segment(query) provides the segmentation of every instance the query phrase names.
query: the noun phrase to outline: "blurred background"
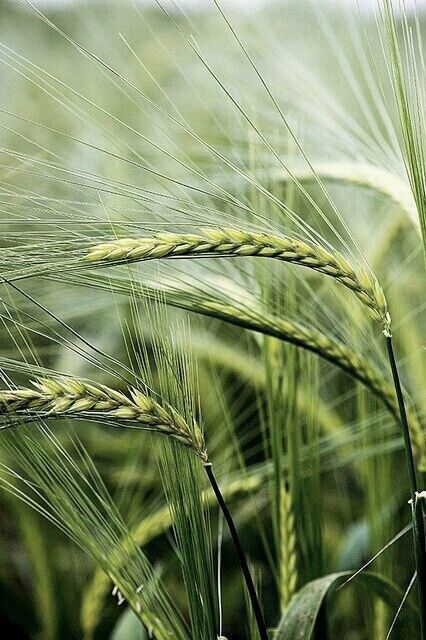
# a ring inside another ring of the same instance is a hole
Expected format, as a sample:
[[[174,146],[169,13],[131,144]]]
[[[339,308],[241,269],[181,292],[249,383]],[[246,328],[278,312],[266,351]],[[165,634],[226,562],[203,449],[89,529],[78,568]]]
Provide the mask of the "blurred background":
[[[421,423],[426,409],[424,346],[425,281],[419,226],[398,140],[398,122],[378,26],[379,14],[376,2],[351,0],[291,1],[234,0],[222,4],[283,109],[291,127],[326,184],[341,219],[301,162],[297,146],[213,2],[202,0],[165,2],[169,15],[153,2],[42,0],[32,3],[3,0],[0,5],[0,178],[2,275],[26,265],[12,250],[22,242],[33,244],[57,232],[59,247],[73,233],[83,244],[90,236],[93,217],[152,226],[180,222],[179,214],[167,212],[167,197],[176,205],[182,197],[193,215],[206,222],[213,199],[196,195],[186,187],[225,190],[272,221],[292,230],[292,222],[230,167],[230,163],[264,184],[341,250],[343,244],[285,177],[278,159],[260,144],[210,71],[217,75],[294,171],[361,262],[365,255],[389,296],[403,378]],[[266,317],[259,305],[269,299],[276,315],[301,321],[350,345],[381,374],[388,370],[377,335],[351,298],[311,274],[293,275],[292,268],[249,268],[219,263],[192,269],[179,261],[168,267],[141,266],[132,277],[149,287],[162,279],[173,306],[168,313],[173,322],[191,322],[191,340],[182,332],[180,349],[191,349],[198,363],[198,389],[208,442],[223,481],[244,478],[255,488],[236,492],[231,504],[263,594],[268,622],[273,626],[295,588],[326,573],[357,568],[408,524],[407,497],[402,441],[393,416],[360,384],[325,360],[274,339],[192,311],[201,295],[253,306],[258,320]],[[24,453],[13,441],[4,439],[0,534],[0,622],[8,638],[130,640],[146,637],[137,621],[111,593],[113,587],[92,556],[7,487],[7,469],[19,469]],[[70,334],[58,318],[98,349],[133,367],[126,339],[151,341],[149,323],[136,321],[124,273],[103,283],[76,278],[26,279],[20,285],[25,293],[2,286],[1,358],[4,381],[28,385],[31,365],[111,384],[111,376],[69,345]],[[68,452],[74,449],[67,437],[71,429],[87,451],[125,523],[184,613],[187,607],[153,439],[96,425],[61,421],[54,430]],[[294,511],[287,524],[297,540],[289,551],[296,565],[287,595],[277,591],[271,501],[265,469],[270,457],[265,441],[272,407],[284,427],[283,473]],[[333,637],[351,640],[384,638],[394,611],[355,589],[338,594],[329,614]],[[222,548],[222,582],[226,636],[234,640],[246,638],[246,606],[234,554],[225,530]],[[404,536],[372,565],[404,590],[411,577],[409,536]],[[406,7],[418,7],[418,33],[426,31],[426,0],[412,0]],[[285,371],[281,397],[269,377],[275,363]],[[219,542],[217,513],[211,510],[215,554]],[[238,214],[224,205],[221,219]],[[48,434],[40,432],[39,441],[51,447]],[[64,220],[74,220],[73,227],[60,227]],[[191,286],[190,296],[182,302],[183,291]],[[93,51],[103,64],[86,54]]]

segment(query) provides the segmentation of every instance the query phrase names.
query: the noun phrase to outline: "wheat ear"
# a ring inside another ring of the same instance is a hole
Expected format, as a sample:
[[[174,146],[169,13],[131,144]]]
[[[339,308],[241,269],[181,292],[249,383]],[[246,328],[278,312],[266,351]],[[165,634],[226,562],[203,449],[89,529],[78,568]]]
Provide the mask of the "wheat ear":
[[[186,446],[190,446],[205,463],[208,459],[203,437],[198,425],[191,429],[183,418],[172,407],[165,409],[157,402],[139,390],[131,388],[128,395],[103,385],[90,383],[81,380],[64,378],[60,379],[43,378],[33,382],[34,388],[20,388],[0,391],[0,412],[10,418],[10,414],[15,414],[25,421],[37,419],[71,417],[113,422],[167,434]]]
[[[269,257],[304,266],[334,278],[352,291],[368,309],[370,314],[381,326],[386,335],[390,335],[390,318],[384,293],[376,278],[359,265],[354,268],[343,255],[336,251],[330,252],[320,245],[306,242],[290,236],[269,235],[264,233],[245,231],[233,228],[202,229],[198,234],[160,233],[144,238],[125,238],[94,246],[84,259],[93,262],[110,262],[115,263],[139,261],[158,258],[230,256],[234,257],[249,256]]]

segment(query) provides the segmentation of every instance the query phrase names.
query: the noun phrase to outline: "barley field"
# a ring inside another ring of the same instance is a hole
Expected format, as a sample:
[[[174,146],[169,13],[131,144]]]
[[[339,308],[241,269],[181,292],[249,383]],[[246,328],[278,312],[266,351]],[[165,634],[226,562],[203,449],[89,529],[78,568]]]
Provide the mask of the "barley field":
[[[426,2],[402,0],[278,0],[274,2],[153,0],[2,0],[0,7],[0,373],[0,630],[10,640],[426,640],[426,278]]]

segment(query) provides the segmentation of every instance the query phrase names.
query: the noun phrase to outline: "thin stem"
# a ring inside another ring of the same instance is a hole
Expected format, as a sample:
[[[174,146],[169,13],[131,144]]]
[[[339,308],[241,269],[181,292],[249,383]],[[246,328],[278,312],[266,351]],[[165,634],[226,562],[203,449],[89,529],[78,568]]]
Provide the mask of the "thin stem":
[[[423,513],[421,502],[418,498],[418,490],[415,466],[414,461],[409,430],[406,413],[404,400],[394,353],[391,335],[386,337],[387,350],[397,398],[404,441],[406,458],[410,487],[412,511],[414,551],[417,579],[420,618],[421,634],[422,640],[426,640],[426,560],[425,533]]]
[[[415,495],[418,489],[414,459],[411,442],[405,406],[404,400],[394,353],[393,348],[392,339],[389,335],[386,339],[387,348],[397,399],[399,409],[401,426],[403,434],[406,458],[410,487],[411,500],[415,500]]]
[[[211,486],[228,526],[239,560],[242,572],[253,610],[261,640],[268,640],[268,634],[262,611],[253,581],[252,577],[249,570],[245,554],[242,548],[238,533],[234,522],[225,502],[213,472],[211,464],[205,464],[206,473],[209,479]]]
[[[424,520],[424,514],[422,506],[422,501],[417,494],[412,504],[413,526],[413,531],[415,554],[417,577],[418,592],[422,640],[426,639],[426,542]]]

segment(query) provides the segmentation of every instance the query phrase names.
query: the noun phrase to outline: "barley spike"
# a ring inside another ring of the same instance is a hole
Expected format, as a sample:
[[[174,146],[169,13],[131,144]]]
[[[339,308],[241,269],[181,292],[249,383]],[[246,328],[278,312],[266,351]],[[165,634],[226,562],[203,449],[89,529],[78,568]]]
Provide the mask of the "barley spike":
[[[280,571],[279,575],[280,583],[280,594],[281,608],[282,614],[286,610],[292,597],[297,589],[297,582],[298,578],[297,567],[296,536],[294,515],[290,491],[282,484],[280,494]]]
[[[383,373],[355,351],[329,335],[314,330],[300,323],[283,319],[266,312],[252,314],[247,310],[236,306],[220,302],[206,300],[197,302],[196,311],[203,314],[216,317],[236,325],[287,341],[319,355],[363,383],[377,398],[381,400],[399,424],[400,418],[397,402],[393,386],[387,377]],[[419,470],[426,470],[426,440],[424,430],[417,417],[415,410],[408,406],[407,411],[413,449]]]
[[[38,419],[73,417],[92,420],[106,420],[123,424],[130,423],[141,428],[167,434],[187,446],[191,447],[204,462],[208,460],[203,436],[199,426],[192,430],[181,416],[172,408],[163,408],[160,404],[140,390],[130,388],[129,396],[104,385],[85,382],[81,380],[64,378],[44,378],[33,381],[34,388],[21,388],[0,390],[0,414],[9,418],[15,414],[25,421]]]
[[[352,267],[346,258],[337,251],[332,252],[319,245],[288,236],[271,235],[259,232],[251,232],[234,228],[207,228],[196,233],[158,233],[150,237],[120,239],[94,246],[84,258],[90,262],[108,262],[112,263],[131,262],[160,258],[229,256],[233,257],[250,256],[268,257],[304,266],[334,278],[352,291],[367,308],[373,319],[380,323],[385,334],[389,336],[391,321],[383,291],[375,277],[360,266]]]

